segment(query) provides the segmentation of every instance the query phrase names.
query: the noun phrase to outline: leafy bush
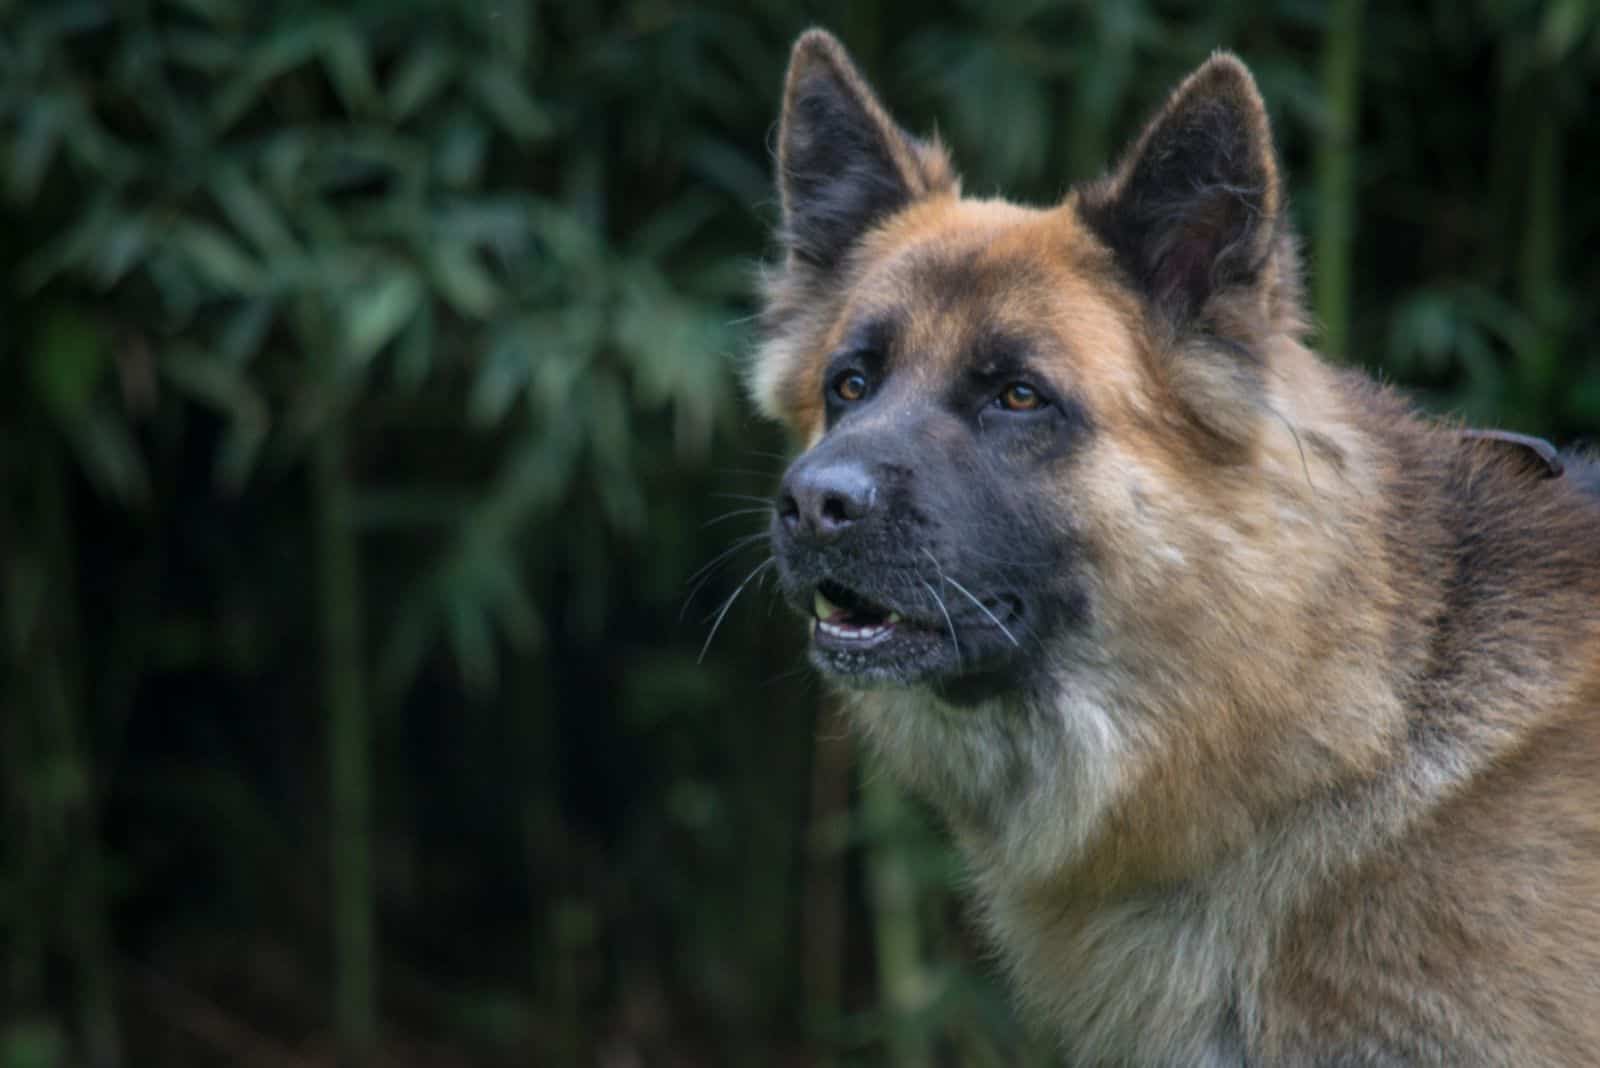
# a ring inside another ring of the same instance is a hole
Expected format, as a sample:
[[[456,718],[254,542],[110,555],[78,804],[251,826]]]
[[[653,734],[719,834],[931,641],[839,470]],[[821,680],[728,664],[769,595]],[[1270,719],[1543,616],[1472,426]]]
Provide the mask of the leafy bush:
[[[617,2],[537,5],[528,0],[249,4],[239,0],[0,0],[0,386],[0,685],[6,863],[0,905],[10,961],[0,1064],[225,1063],[300,1057],[296,1036],[397,1065],[455,1048],[478,1062],[771,1061],[799,1048],[825,1059],[1015,1063],[1043,1056],[1011,1017],[955,905],[953,861],[924,816],[866,774],[856,791],[851,756],[753,569],[783,443],[741,409],[736,377],[773,214],[768,148],[787,43],[813,19],[839,30],[912,128],[941,128],[973,189],[1046,201],[1099,168],[1174,80],[1219,43],[1244,53],[1272,101],[1328,346],[1471,418],[1569,438],[1600,428],[1599,269],[1581,254],[1600,219],[1587,197],[1596,129],[1581,121],[1600,69],[1600,8],[1579,0],[1382,5],[1152,0],[1115,4]]]

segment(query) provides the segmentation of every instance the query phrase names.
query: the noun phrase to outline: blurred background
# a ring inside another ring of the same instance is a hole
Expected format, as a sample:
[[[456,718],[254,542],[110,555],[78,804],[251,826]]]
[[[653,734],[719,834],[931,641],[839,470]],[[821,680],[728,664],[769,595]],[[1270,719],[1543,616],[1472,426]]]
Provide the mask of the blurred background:
[[[1599,126],[1588,112],[1600,79],[1600,3],[1595,0],[1258,0],[715,2],[0,0],[0,1067],[1046,1064],[1046,1045],[1019,1025],[962,911],[958,869],[926,812],[899,797],[855,750],[800,656],[801,627],[758,586],[728,603],[766,553],[759,538],[785,444],[743,404],[736,373],[751,344],[754,278],[772,249],[771,144],[787,45],[810,23],[838,31],[910,129],[943,132],[973,192],[1048,201],[1101,168],[1173,82],[1218,45],[1237,49],[1260,76],[1290,173],[1323,349],[1409,388],[1430,408],[1570,442],[1600,428]]]

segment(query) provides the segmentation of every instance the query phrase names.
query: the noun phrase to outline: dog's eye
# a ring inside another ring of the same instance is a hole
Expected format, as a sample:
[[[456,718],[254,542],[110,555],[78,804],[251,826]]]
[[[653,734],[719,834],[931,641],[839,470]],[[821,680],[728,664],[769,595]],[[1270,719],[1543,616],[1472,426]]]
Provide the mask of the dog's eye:
[[[1007,386],[995,399],[994,403],[1002,409],[1013,412],[1027,412],[1040,409],[1047,403],[1042,395],[1034,387],[1022,382],[1015,382]]]
[[[848,402],[855,402],[864,398],[868,391],[869,385],[866,376],[858,371],[847,371],[840,374],[834,379],[832,387],[835,394],[842,400]]]

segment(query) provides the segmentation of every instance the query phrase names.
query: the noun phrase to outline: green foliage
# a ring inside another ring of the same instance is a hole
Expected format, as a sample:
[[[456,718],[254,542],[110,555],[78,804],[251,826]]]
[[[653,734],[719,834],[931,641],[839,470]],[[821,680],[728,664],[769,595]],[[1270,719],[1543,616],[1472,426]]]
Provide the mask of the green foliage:
[[[1337,5],[1295,0],[822,4],[429,0],[251,4],[235,0],[0,0],[0,569],[0,768],[4,773],[0,925],[8,950],[1,1064],[238,1062],[222,1034],[328,1034],[330,869],[372,861],[382,1056],[399,1065],[427,1040],[481,1062],[579,1064],[607,1058],[769,1063],[797,1048],[845,1062],[1042,1063],[960,918],[954,861],[926,817],[880,790],[822,789],[819,698],[757,573],[700,663],[705,625],[754,569],[781,442],[740,407],[737,373],[775,212],[768,148],[788,42],[811,21],[840,31],[908,126],[949,140],[969,190],[1046,201],[1101,168],[1170,85],[1215,46],[1235,47],[1254,67],[1271,103],[1327,333],[1344,357],[1406,384],[1439,410],[1567,439],[1600,429],[1600,269],[1582,254],[1600,219],[1587,197],[1596,131],[1582,120],[1600,70],[1600,4],[1582,0]],[[815,945],[798,919],[829,885],[846,911],[833,945]],[[370,783],[370,835],[334,817]],[[331,744],[353,780],[323,784]],[[689,575],[733,545],[692,596]],[[238,981],[234,946],[249,949],[251,982]]]

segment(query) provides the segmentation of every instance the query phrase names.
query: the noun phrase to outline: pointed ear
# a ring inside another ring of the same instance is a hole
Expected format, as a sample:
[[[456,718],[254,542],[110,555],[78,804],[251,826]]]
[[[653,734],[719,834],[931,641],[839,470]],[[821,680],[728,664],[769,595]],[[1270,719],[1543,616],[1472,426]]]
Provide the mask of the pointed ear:
[[[1271,286],[1283,195],[1265,105],[1248,69],[1233,55],[1219,52],[1181,83],[1111,176],[1081,193],[1079,215],[1098,233],[1139,287],[1182,330],[1203,317],[1212,299],[1225,291]]]
[[[786,79],[778,146],[779,185],[783,211],[783,240],[792,257],[823,270],[834,265],[867,230],[922,196],[957,187],[946,155],[937,144],[922,144],[903,132],[887,114],[838,41],[825,31],[814,29],[803,34],[794,46]]]

